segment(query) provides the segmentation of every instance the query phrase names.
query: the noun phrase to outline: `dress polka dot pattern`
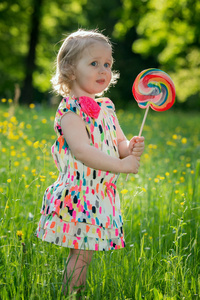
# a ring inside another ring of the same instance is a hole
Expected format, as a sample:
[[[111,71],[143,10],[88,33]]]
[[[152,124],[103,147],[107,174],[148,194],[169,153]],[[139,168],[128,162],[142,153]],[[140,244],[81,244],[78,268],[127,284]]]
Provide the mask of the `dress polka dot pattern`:
[[[120,207],[120,201],[118,193],[116,189],[116,185],[119,174],[89,168],[80,161],[75,158],[64,138],[61,127],[61,119],[63,115],[71,111],[81,117],[85,124],[86,129],[91,145],[99,149],[110,156],[119,157],[116,134],[114,105],[110,99],[106,98],[98,98],[96,103],[100,106],[99,116],[95,120],[90,113],[86,112],[75,97],[67,97],[62,100],[58,108],[55,119],[55,130],[58,137],[51,150],[56,165],[59,171],[59,176],[55,183],[48,187],[44,194],[41,212],[42,215],[36,231],[37,237],[45,241],[69,248],[102,251],[106,251],[125,247],[123,228],[123,224]]]

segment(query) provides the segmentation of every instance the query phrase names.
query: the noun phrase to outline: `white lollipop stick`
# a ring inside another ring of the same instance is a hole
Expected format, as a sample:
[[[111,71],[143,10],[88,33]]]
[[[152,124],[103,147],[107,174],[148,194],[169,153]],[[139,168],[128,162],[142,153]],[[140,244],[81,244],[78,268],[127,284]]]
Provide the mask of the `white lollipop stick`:
[[[149,105],[148,105],[145,111],[145,115],[144,115],[143,119],[139,133],[138,137],[139,136],[140,138],[143,130],[143,129],[146,119],[149,109]],[[126,178],[126,182],[128,180],[129,174],[127,174]]]
[[[143,130],[143,129],[146,119],[149,109],[149,104],[146,109],[145,114],[143,118],[143,119],[139,133],[138,137],[139,136],[140,138]]]

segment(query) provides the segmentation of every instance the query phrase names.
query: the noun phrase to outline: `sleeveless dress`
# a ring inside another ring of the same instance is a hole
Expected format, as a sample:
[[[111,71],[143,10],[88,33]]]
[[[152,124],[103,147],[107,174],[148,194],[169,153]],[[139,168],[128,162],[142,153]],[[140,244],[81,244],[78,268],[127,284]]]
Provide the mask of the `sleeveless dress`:
[[[80,104],[79,98],[71,97],[67,97],[62,100],[58,108],[55,119],[54,127],[58,137],[51,149],[55,163],[59,171],[58,179],[50,186],[45,191],[42,204],[41,217],[36,232],[37,237],[45,241],[65,247],[76,249],[103,251],[118,249],[125,247],[123,228],[123,222],[120,207],[120,200],[119,195],[116,189],[116,184],[119,174],[93,169],[88,167],[80,161],[75,158],[68,145],[63,135],[61,127],[61,119],[63,115],[71,111],[79,116],[84,121],[87,133],[90,140],[90,144],[107,154],[113,157],[119,157],[116,134],[115,119],[116,118],[114,105],[110,99],[106,98],[100,98],[95,101],[89,97],[100,109],[98,117],[94,118],[92,114],[93,102],[90,107],[90,101],[86,103],[87,109],[84,109],[85,105]],[[71,128],[72,133],[73,135],[73,128]]]

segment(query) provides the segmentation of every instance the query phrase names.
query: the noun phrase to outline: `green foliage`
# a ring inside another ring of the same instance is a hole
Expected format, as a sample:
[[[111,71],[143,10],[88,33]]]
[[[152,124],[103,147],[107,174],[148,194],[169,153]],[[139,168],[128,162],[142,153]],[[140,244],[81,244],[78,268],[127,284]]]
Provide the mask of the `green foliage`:
[[[77,29],[77,25],[80,21],[83,27],[87,26],[87,21],[83,14],[84,4],[87,3],[87,0],[75,1],[67,1],[69,2],[61,1],[49,1],[44,2],[43,9],[43,16],[41,22],[40,35],[40,39],[39,43],[37,47],[36,60],[37,69],[35,71],[33,75],[34,81],[34,86],[41,92],[45,92],[51,89],[50,80],[54,71],[54,62],[62,41],[68,33],[72,31]]]
[[[0,6],[0,38],[1,42],[0,53],[0,71],[1,89],[1,93],[3,92],[10,97],[13,95],[14,89],[14,84],[18,82],[23,80],[24,76],[24,59],[27,52],[28,46],[28,40],[29,30],[28,26],[30,18],[31,13],[31,9],[30,0],[24,1],[18,0],[13,3],[13,1],[1,1]],[[12,93],[10,93],[10,88]],[[9,83],[12,82],[12,85]]]
[[[23,1],[21,0],[16,0],[14,4],[13,1],[4,1],[0,3],[0,37],[1,43],[0,54],[1,58],[0,65],[0,75],[1,85],[0,94],[9,97],[13,97],[14,93],[15,85],[17,82],[21,87],[25,75],[24,73],[26,57],[29,45],[30,23],[32,11],[32,0]],[[39,38],[39,42],[36,48],[36,69],[33,75],[33,85],[38,91],[43,93],[49,91],[50,87],[50,80],[53,70],[53,65],[59,45],[59,40],[63,39],[65,34],[74,30],[76,30],[79,25],[86,27],[88,23],[83,12],[84,6],[87,2],[87,0],[83,0],[57,1],[51,0],[49,1],[44,1],[42,8],[42,15]]]
[[[169,72],[175,83],[178,99],[183,102],[190,96],[200,94],[199,79],[200,81],[200,54],[199,45],[200,47],[199,35],[200,31],[199,26],[199,22],[200,4],[198,0],[186,0],[176,1],[172,0],[168,1],[160,0],[150,0],[147,4],[148,9],[146,14],[141,17],[137,28],[137,32],[140,38],[133,42],[133,51],[141,54],[145,56],[156,57],[160,67]]]
[[[111,38],[113,42],[115,63],[113,67],[120,72],[121,78],[115,88],[108,92],[108,96],[115,99],[118,105],[125,107],[128,101],[133,101],[131,90],[134,79],[141,70],[152,67],[164,69],[172,78],[176,87],[178,101],[183,102],[189,99],[190,104],[181,106],[198,108],[200,104],[200,89],[199,85],[200,75],[200,43],[199,39],[200,31],[199,23],[200,5],[198,0],[121,0],[103,0],[99,1],[91,0],[50,0],[42,2],[39,39],[36,49],[36,65],[33,75],[33,84],[37,101],[41,103],[45,97],[45,101],[51,97],[49,93],[51,89],[50,81],[55,67],[54,62],[61,42],[67,34],[80,28],[92,29],[98,28]],[[0,52],[0,78],[1,82],[0,95],[7,98],[14,98],[15,83],[22,87],[25,76],[25,65],[30,42],[31,18],[33,11],[33,0],[14,0],[2,0],[0,4],[0,39],[1,43]]]
[[[85,294],[90,300],[125,299],[140,299],[151,300],[164,299],[189,300],[198,299],[200,294],[200,283],[199,279],[200,265],[200,216],[199,212],[200,186],[200,164],[199,157],[200,143],[199,114],[193,113],[176,112],[172,110],[161,113],[150,111],[144,129],[146,148],[141,160],[141,165],[138,175],[129,175],[129,181],[125,181],[126,175],[120,175],[118,183],[118,190],[120,194],[126,242],[126,249],[104,253],[96,252],[89,269]],[[0,108],[1,119],[0,124],[1,141],[0,146],[1,159],[0,166],[0,274],[0,296],[1,300],[18,299],[68,299],[62,296],[61,290],[64,262],[68,255],[68,249],[49,244],[38,240],[34,235],[40,216],[40,209],[44,190],[57,179],[58,173],[51,156],[50,149],[56,138],[53,126],[55,111],[46,107],[15,107],[7,103],[1,103]],[[129,138],[138,133],[144,112],[138,109],[130,111],[117,110],[119,121],[125,133]]]

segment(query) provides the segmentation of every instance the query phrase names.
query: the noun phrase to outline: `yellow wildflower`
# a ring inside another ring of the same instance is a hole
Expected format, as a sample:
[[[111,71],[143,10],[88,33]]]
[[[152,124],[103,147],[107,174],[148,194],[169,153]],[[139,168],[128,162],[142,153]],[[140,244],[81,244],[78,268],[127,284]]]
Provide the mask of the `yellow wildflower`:
[[[155,183],[158,183],[159,181],[158,177],[157,179],[156,177],[154,180]]]
[[[35,108],[35,104],[32,103],[28,106],[32,109],[34,109]]]
[[[125,194],[129,191],[127,189],[123,189],[122,191],[121,189],[121,194]]]
[[[168,176],[171,174],[168,172],[166,172],[165,175]]]
[[[39,146],[39,141],[37,141],[33,144],[34,148],[38,148]]]
[[[173,173],[177,173],[177,172],[176,168],[174,171],[173,169]]]
[[[7,179],[7,182],[10,183],[11,183],[12,180],[11,179]]]
[[[187,142],[187,138],[182,138],[181,142],[183,143],[181,144],[186,144]]]
[[[17,121],[15,116],[13,116],[10,118],[10,122],[15,123]]]
[[[179,192],[179,190],[175,190],[175,194],[178,194]]]
[[[10,154],[12,155],[10,156],[16,156],[16,151],[14,150],[12,150]]]
[[[33,143],[31,142],[33,141],[27,140],[26,143],[28,146],[32,146]]]
[[[1,100],[2,103],[5,103],[6,101],[5,97],[4,99],[3,97]]]
[[[18,233],[16,233],[20,241],[22,239],[23,233],[20,229],[19,231],[16,232]]]
[[[47,121],[44,117],[44,119],[42,119],[42,123],[45,124],[47,123]]]
[[[2,115],[6,118],[10,117],[9,116],[9,113],[7,112],[6,112]],[[5,122],[7,122],[6,120]]]
[[[157,145],[151,144],[149,144],[148,147],[150,149],[157,149]]]
[[[187,168],[190,168],[191,166],[190,162],[189,164],[188,162],[186,165]]]
[[[175,133],[172,137],[172,138],[176,140],[178,137]]]
[[[144,188],[142,188],[142,191],[146,192],[146,189]]]
[[[176,145],[177,144],[171,141],[167,141],[166,144],[170,146],[174,146],[175,148]]]

